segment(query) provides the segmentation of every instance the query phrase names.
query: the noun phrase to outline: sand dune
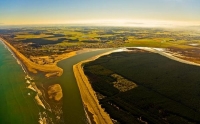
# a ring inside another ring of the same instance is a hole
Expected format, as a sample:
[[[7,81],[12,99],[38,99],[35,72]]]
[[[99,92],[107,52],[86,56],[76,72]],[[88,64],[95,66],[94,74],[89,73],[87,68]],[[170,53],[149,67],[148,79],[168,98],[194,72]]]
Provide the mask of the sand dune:
[[[19,60],[23,62],[23,63],[29,71],[33,73],[37,73],[37,71],[40,71],[48,73],[45,75],[48,77],[56,75],[57,76],[61,76],[63,72],[63,69],[58,67],[56,64],[57,64],[57,62],[70,57],[76,55],[76,51],[64,54],[58,56],[59,59],[53,64],[40,65],[35,63],[31,61],[22,54],[9,43],[7,41],[0,37],[0,41],[1,40],[9,47]]]

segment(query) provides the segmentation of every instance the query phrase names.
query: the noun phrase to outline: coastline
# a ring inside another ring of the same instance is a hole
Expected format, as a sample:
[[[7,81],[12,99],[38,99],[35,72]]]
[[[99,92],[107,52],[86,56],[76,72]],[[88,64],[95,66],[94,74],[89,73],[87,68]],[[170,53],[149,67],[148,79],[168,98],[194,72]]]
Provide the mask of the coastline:
[[[57,63],[62,60],[76,55],[76,51],[75,51],[68,53],[63,54],[58,56],[59,58],[59,60],[55,61],[56,62],[52,64],[40,65],[35,63],[31,61],[27,58],[15,48],[9,43],[4,39],[1,37],[0,36],[0,40],[9,48],[22,63],[26,66],[27,70],[33,73],[37,73],[37,71],[41,71],[46,73],[46,75],[44,76],[49,77],[57,75],[55,76],[61,76],[63,72],[63,69],[57,66]]]
[[[18,64],[22,67],[22,69],[24,72],[26,76],[25,75],[26,84],[26,88],[33,91],[35,94],[35,95],[31,93],[30,92],[29,90],[28,95],[29,96],[31,96],[32,94],[33,98],[33,99],[36,104],[39,111],[39,116],[38,121],[40,123],[44,123],[46,122],[46,118],[47,119],[50,117],[46,116],[46,112],[44,111],[43,110],[43,114],[40,114],[41,113],[40,108],[41,107],[45,110],[47,109],[44,103],[46,101],[41,97],[42,95],[42,93],[35,84],[34,79],[29,76],[28,73],[27,69],[24,64],[21,60],[21,59],[18,58],[14,52],[5,42],[5,39],[3,42],[3,40],[0,36],[0,43],[2,43],[6,49],[10,52],[11,52],[11,55],[16,59]]]
[[[112,121],[109,115],[104,110],[99,103],[99,102],[95,95],[95,91],[92,88],[89,82],[87,77],[85,75],[82,66],[83,64],[96,59],[104,55],[106,55],[115,52],[116,50],[113,51],[109,52],[93,57],[90,59],[82,61],[77,64],[74,65],[73,68],[74,73],[80,92],[83,103],[87,110],[88,111],[92,114],[94,122],[104,124],[110,124],[113,122]],[[70,57],[75,56],[77,51],[72,52],[60,55],[59,56],[60,58],[61,59],[52,64],[44,65],[40,65],[35,63],[31,61],[22,54],[9,43],[7,41],[0,37],[0,39],[15,55],[26,67],[30,72],[35,73],[38,71],[46,72],[48,74],[44,75],[47,77],[56,76],[54,75],[61,76],[63,72],[63,69],[57,66],[57,62],[62,61],[60,60],[66,59]],[[161,51],[159,49],[155,49],[151,48],[152,49],[146,49],[143,47],[144,48],[137,48],[152,52],[157,53],[161,55],[171,59],[177,61],[187,64],[193,65],[200,66],[200,64],[198,64],[181,59],[172,55],[172,54]],[[116,51],[120,51],[120,49],[119,49]],[[90,50],[85,50],[88,51]]]
[[[161,48],[157,48],[143,47],[132,47],[135,48],[145,50],[150,52],[159,54],[160,55],[175,61],[177,61],[181,63],[192,65],[196,66],[200,66],[200,64],[195,62],[183,59],[174,55],[175,54],[171,52],[171,53],[168,51],[166,51]],[[131,48],[130,46],[129,48]]]
[[[74,65],[73,68],[74,73],[80,92],[83,103],[86,108],[93,116],[93,121],[97,124],[99,123],[104,124],[113,123],[109,115],[104,110],[99,103],[99,102],[95,95],[95,91],[93,90],[91,85],[88,79],[84,73],[83,67],[82,66],[83,64],[88,62],[93,61],[104,55],[107,55],[111,53],[116,52],[126,51],[125,49],[129,47],[119,49],[109,52],[93,57],[87,60],[82,61]],[[198,66],[200,66],[200,64],[182,59],[175,56],[173,56],[173,54],[168,53],[159,49],[160,48],[137,47],[133,47],[139,49],[155,53],[160,54],[160,55],[173,60],[176,61],[186,64]]]
[[[97,124],[111,124],[113,123],[108,113],[106,113],[104,109],[103,109],[99,103],[99,102],[96,96],[95,97],[95,92],[92,88],[92,87],[89,82],[88,79],[84,73],[82,66],[83,64],[96,59],[104,55],[111,54],[109,53],[115,52],[115,50],[110,52],[109,52],[93,57],[90,59],[82,61],[74,65],[73,68],[74,73],[80,92],[83,103],[86,108],[93,116],[93,121]]]

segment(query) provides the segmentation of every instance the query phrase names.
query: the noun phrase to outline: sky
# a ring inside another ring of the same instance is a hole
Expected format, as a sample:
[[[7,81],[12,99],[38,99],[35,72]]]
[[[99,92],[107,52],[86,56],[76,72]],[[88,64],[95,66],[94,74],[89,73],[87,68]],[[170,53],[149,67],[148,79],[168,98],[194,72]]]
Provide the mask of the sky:
[[[109,24],[116,24],[127,25],[142,24],[146,23],[151,24],[184,24],[182,25],[189,24],[193,25],[195,24],[200,25],[200,0],[0,0],[0,25],[12,25],[35,24]]]

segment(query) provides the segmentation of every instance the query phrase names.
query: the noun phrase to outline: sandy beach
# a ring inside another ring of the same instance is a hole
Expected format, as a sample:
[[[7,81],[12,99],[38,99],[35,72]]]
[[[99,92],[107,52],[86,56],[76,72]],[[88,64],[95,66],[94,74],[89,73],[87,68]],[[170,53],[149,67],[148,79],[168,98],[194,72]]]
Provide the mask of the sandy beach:
[[[111,53],[111,52],[103,54],[94,57],[89,60],[83,61],[73,66],[74,72],[81,94],[82,100],[84,104],[87,108],[89,112],[93,114],[94,121],[98,124],[112,124],[111,118],[109,116],[101,107],[99,104],[98,100],[95,95],[95,93],[92,88],[85,75],[82,69],[82,64],[89,61],[92,61],[103,55]],[[6,45],[15,55],[26,67],[30,72],[35,73],[38,71],[46,72],[46,77],[55,76],[61,76],[63,72],[63,69],[58,67],[56,64],[60,61],[67,58],[74,56],[75,56],[77,51],[72,52],[63,54],[61,55],[57,55],[57,58],[55,62],[53,63],[43,65],[37,64],[33,62],[21,53],[9,43],[7,41],[0,37],[0,41],[1,39]],[[91,49],[85,49],[76,54],[78,54],[91,51]],[[96,50],[98,49],[94,49],[94,51]],[[37,59],[40,57],[36,58]]]
[[[169,51],[165,51],[167,50],[161,48],[157,48],[143,47],[136,47],[134,48],[145,50],[150,52],[157,53],[163,56],[168,58],[182,63],[191,65],[200,66],[200,64],[191,60],[187,60],[185,56],[183,55],[181,55],[181,56]]]
[[[83,64],[96,59],[104,55],[111,54],[109,53],[124,51],[125,49],[123,48],[121,49],[120,49],[109,52],[93,57],[90,59],[82,61],[77,64],[74,65],[73,68],[74,73],[80,92],[83,103],[86,108],[87,106],[87,110],[91,113],[93,117],[93,121],[97,124],[111,124],[113,123],[108,113],[106,113],[104,109],[101,106],[90,83],[88,79],[84,73],[82,66]],[[0,40],[2,40],[6,45],[15,55],[26,67],[29,71],[33,73],[37,73],[37,71],[41,71],[46,73],[45,77],[57,76],[61,76],[63,72],[63,69],[58,67],[57,64],[60,61],[76,55],[78,52],[78,54],[91,51],[91,49],[86,49],[82,51],[75,51],[59,55],[56,55],[56,57],[55,62],[43,65],[32,62],[31,60],[26,57],[15,48],[8,42],[2,38],[0,36]],[[200,66],[199,64],[187,61],[179,58],[173,55],[173,53],[168,53],[158,48],[138,47],[138,49],[142,49],[148,51],[160,54],[161,55],[180,62],[187,64],[193,65]],[[58,94],[54,99],[60,100],[62,97]],[[41,56],[40,58],[35,57],[35,61],[41,59]],[[48,60],[48,57],[42,57],[44,58]],[[95,50],[99,50],[97,49],[92,49]],[[51,94],[51,92],[48,93]]]
[[[110,51],[112,52],[109,52],[93,57],[90,59],[83,61],[82,61],[75,65],[73,67],[74,74],[77,81],[78,86],[80,91],[82,100],[84,105],[86,106],[88,111],[93,115],[93,121],[97,124],[111,124],[113,123],[109,115],[104,110],[99,103],[99,102],[96,96],[95,97],[95,93],[91,86],[89,80],[88,82],[88,78],[85,75],[83,70],[82,65],[83,64],[87,62],[92,61],[104,55],[106,55],[111,53],[114,51]]]
[[[92,61],[104,55],[110,54],[111,53],[116,52],[129,51],[124,48],[116,50],[110,52],[99,55],[87,60],[79,62],[79,63],[73,66],[73,68],[74,74],[78,84],[79,89],[81,94],[82,100],[84,104],[87,108],[89,112],[93,114],[94,123],[95,121],[97,124],[101,123],[102,124],[111,124],[112,122],[110,117],[101,107],[93,89],[88,79],[84,73],[82,65],[87,62]],[[173,54],[170,54],[157,48],[139,47],[136,49],[141,49],[155,53],[157,53],[161,55],[176,61],[178,61],[182,63],[199,66],[199,64],[189,61],[181,59],[177,57],[173,56]]]
[[[77,54],[76,53],[75,51],[59,55],[57,55],[56,61],[52,64],[47,64],[43,65],[37,64],[31,61],[26,57],[22,54],[15,48],[9,43],[7,41],[0,37],[0,41],[1,39],[12,51],[21,62],[25,65],[28,70],[29,71],[33,73],[37,73],[37,71],[41,71],[46,73],[45,77],[56,76],[54,75],[59,76],[61,76],[63,72],[63,69],[58,67],[57,64],[57,62],[62,60],[73,56]]]

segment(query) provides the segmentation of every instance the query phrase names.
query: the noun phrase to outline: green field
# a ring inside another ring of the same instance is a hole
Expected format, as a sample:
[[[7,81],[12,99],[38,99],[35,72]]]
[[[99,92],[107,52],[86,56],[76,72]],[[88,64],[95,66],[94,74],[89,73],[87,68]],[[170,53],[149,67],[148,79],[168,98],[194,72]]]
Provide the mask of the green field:
[[[98,92],[97,95],[102,105],[111,116],[113,118],[122,123],[141,123],[146,121],[149,123],[200,123],[199,102],[199,76],[199,68],[179,63],[160,56],[156,54],[144,52],[140,53],[115,53],[101,58],[85,66],[86,73],[90,78],[94,90]],[[66,26],[47,26],[45,27],[31,27],[0,29],[0,36],[9,42],[20,52],[30,59],[33,57],[54,56],[72,51],[77,51],[86,48],[108,48],[131,47],[151,47],[164,48],[167,52],[171,52],[182,57],[187,60],[200,63],[199,50],[200,42],[199,37],[200,33],[198,30],[186,29],[150,28],[128,27],[103,27]],[[135,83],[137,85],[131,85],[131,82]],[[116,73],[118,78],[116,78]]]

